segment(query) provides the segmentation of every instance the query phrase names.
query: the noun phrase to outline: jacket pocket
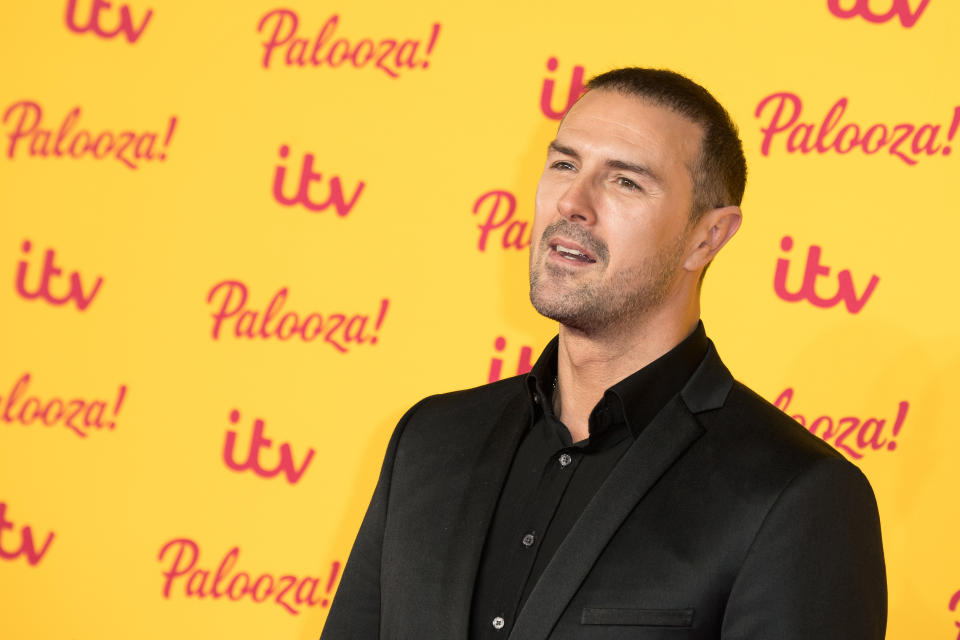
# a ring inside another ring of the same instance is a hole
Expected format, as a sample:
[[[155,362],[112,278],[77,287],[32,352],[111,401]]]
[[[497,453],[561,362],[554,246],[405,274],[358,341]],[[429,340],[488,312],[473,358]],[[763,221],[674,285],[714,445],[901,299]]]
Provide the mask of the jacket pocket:
[[[651,609],[583,607],[580,624],[587,625],[614,625],[637,626],[680,627],[692,627],[694,608],[680,609]]]

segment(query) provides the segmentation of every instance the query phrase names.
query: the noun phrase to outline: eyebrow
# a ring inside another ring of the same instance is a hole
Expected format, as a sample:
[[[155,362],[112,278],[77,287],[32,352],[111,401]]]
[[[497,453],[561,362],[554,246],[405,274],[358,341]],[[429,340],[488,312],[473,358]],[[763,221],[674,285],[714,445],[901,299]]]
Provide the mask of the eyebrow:
[[[645,176],[661,185],[662,183],[659,176],[648,167],[644,165],[616,159],[608,159],[605,164],[610,168],[624,170]],[[577,160],[581,159],[580,154],[574,149],[553,140],[548,146],[548,152],[552,151],[569,156]]]

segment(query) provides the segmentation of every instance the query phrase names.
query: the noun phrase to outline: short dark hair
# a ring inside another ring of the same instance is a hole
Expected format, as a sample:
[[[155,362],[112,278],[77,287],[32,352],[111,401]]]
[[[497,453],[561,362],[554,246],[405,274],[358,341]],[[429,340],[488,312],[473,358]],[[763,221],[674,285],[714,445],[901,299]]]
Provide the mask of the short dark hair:
[[[614,90],[622,94],[636,96],[667,108],[699,125],[703,131],[699,154],[690,170],[693,183],[691,222],[696,222],[707,210],[741,203],[746,181],[746,163],[737,128],[727,111],[705,88],[684,76],[670,70],[629,67],[606,72],[591,79],[586,86],[587,90]]]

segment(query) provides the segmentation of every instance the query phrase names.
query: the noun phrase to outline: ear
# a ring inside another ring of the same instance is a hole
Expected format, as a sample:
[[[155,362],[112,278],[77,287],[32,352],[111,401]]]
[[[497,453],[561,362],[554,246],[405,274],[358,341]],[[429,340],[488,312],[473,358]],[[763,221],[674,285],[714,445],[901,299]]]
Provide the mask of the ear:
[[[711,210],[704,214],[696,225],[691,236],[691,250],[684,263],[684,267],[690,271],[699,271],[706,267],[724,245],[730,240],[740,227],[742,220],[742,213],[739,206],[728,206]]]

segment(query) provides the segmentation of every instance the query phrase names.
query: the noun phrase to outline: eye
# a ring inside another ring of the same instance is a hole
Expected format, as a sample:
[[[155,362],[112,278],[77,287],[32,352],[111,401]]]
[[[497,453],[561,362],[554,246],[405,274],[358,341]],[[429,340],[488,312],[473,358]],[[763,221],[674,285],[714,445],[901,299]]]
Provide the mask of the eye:
[[[551,164],[551,168],[565,171],[568,170],[573,170],[574,168],[572,164],[566,161],[561,160]]]
[[[616,181],[618,185],[625,187],[629,190],[633,190],[642,191],[642,188],[630,179],[623,177],[618,177]]]

